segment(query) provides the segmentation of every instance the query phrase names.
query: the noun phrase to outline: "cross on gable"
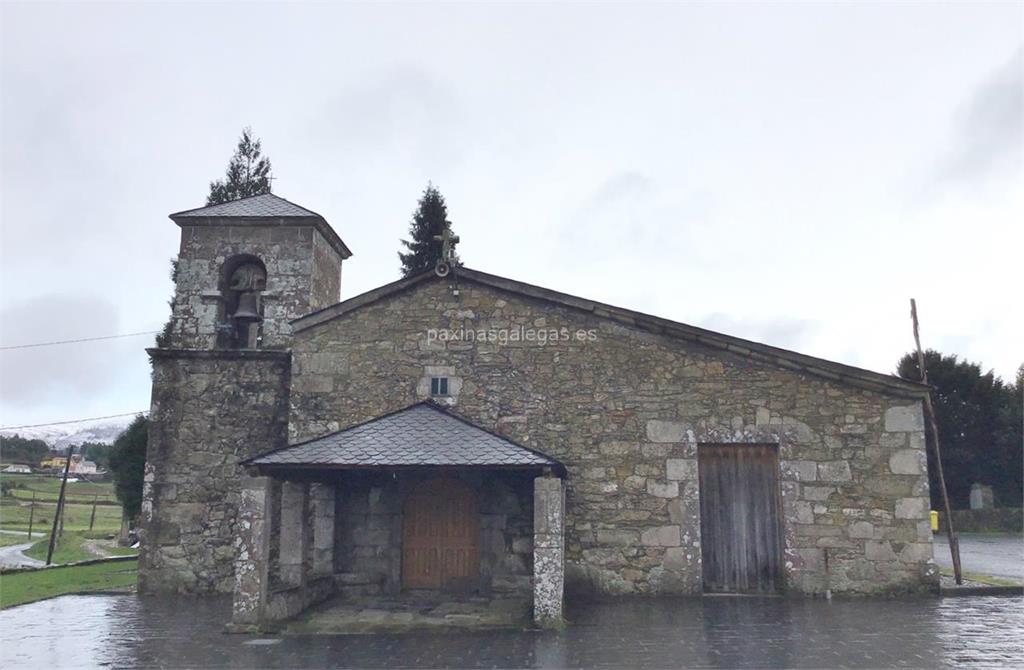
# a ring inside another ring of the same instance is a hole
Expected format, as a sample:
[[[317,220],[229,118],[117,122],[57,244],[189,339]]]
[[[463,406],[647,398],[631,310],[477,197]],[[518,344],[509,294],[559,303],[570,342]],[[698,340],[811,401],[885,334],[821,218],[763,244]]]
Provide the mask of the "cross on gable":
[[[446,263],[451,264],[453,255],[454,247],[460,240],[458,236],[453,234],[448,224],[446,223],[440,235],[434,235],[433,239],[437,240],[442,242],[442,249],[441,260]]]

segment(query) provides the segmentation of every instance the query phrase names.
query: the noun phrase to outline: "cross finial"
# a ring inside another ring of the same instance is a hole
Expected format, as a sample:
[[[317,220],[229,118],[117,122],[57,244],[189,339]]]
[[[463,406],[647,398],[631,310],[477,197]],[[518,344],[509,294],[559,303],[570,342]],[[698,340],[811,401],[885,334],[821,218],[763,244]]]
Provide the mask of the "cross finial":
[[[459,241],[459,237],[453,234],[448,223],[446,222],[441,234],[433,236],[434,239],[442,242],[442,250],[441,259],[444,263],[451,264],[453,259],[454,251],[454,247]]]

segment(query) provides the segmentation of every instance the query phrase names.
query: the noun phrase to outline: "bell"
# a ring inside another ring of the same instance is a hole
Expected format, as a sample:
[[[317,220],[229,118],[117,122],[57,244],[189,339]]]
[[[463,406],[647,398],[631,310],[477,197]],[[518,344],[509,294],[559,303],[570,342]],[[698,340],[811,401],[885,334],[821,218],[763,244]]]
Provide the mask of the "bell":
[[[250,292],[240,294],[237,308],[232,316],[235,321],[253,322],[263,320],[259,313],[259,297],[257,293]]]

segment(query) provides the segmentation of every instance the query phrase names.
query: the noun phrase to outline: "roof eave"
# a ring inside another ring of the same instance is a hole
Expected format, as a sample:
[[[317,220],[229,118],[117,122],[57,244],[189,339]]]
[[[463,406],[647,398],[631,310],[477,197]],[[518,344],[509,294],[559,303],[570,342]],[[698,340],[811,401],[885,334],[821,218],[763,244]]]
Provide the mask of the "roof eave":
[[[764,344],[651,315],[586,299],[545,288],[459,266],[456,271],[459,277],[514,294],[554,303],[647,331],[689,341],[784,368],[867,389],[914,399],[922,399],[930,390],[924,384]],[[436,277],[431,270],[404,278],[296,319],[291,322],[296,334],[408,289]]]
[[[378,465],[325,463],[255,463],[243,461],[241,466],[253,469],[259,474],[266,474],[303,471],[301,472],[322,471],[338,472],[351,471],[375,471],[388,472],[393,471],[452,470],[488,470],[538,472],[550,471],[560,477],[567,476],[567,468],[562,463],[542,464],[402,464]]]
[[[352,252],[329,223],[319,215],[308,216],[208,216],[190,215],[186,213],[172,214],[168,217],[180,227],[187,226],[310,226],[316,229],[343,260],[353,256]]]

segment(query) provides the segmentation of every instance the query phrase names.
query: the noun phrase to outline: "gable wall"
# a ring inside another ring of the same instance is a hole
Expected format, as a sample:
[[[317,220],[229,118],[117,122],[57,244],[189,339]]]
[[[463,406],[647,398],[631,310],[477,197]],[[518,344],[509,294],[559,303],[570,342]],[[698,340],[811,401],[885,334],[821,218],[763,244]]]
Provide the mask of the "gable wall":
[[[699,501],[696,452],[701,442],[770,442],[779,444],[788,582],[793,589],[809,593],[932,589],[937,577],[933,566],[920,401],[881,395],[632,328],[569,309],[464,282],[456,299],[444,281],[432,281],[295,335],[290,434],[293,440],[318,436],[405,406],[428,396],[431,373],[450,376],[455,410],[478,424],[558,459],[568,467],[566,538],[568,588],[607,593],[698,593],[701,589]],[[557,342],[445,342],[430,336],[431,329],[559,329]]]

